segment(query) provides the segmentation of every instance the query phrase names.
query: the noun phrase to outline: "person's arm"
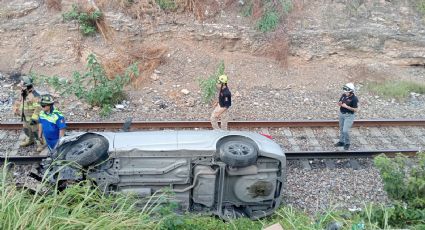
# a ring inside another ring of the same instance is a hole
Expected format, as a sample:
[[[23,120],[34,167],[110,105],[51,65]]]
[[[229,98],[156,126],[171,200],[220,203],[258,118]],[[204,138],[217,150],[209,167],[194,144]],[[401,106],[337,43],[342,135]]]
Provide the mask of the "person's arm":
[[[61,113],[58,113],[59,119],[57,121],[56,125],[58,126],[59,130],[59,138],[63,137],[65,133],[65,130],[67,127],[65,120],[65,119]]]
[[[348,105],[344,103],[340,106],[343,107],[353,112],[358,112],[358,102],[359,101],[355,100],[352,102],[352,106],[348,106]]]
[[[41,141],[42,139],[42,126],[40,122],[38,125],[38,136]]]
[[[342,102],[343,97],[342,95],[337,103],[338,106],[341,107],[343,103]]]
[[[65,128],[61,129],[60,128],[59,137],[59,138],[63,137],[65,133]]]
[[[344,103],[340,106],[354,112],[357,112],[358,110],[358,108],[351,107],[347,105]]]

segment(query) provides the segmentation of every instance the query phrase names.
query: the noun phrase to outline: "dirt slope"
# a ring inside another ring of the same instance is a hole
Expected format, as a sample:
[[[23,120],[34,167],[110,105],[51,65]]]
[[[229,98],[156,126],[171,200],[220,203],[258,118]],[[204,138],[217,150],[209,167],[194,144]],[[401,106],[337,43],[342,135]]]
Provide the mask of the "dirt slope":
[[[0,71],[3,90],[0,96],[4,102],[1,108],[3,121],[16,119],[10,112],[7,100],[12,99],[14,79],[9,77],[13,71],[25,74],[31,71],[41,74],[58,75],[69,78],[74,70],[84,70],[87,55],[94,52],[104,64],[119,63],[114,66],[119,69],[130,59],[140,59],[149,54],[148,50],[156,47],[161,55],[153,65],[145,64],[145,71],[136,83],[128,89],[129,99],[122,103],[125,109],[119,109],[107,119],[121,120],[131,115],[135,120],[182,119],[208,119],[211,108],[200,101],[200,91],[197,79],[213,73],[220,60],[224,61],[227,73],[230,77],[230,87],[235,97],[232,111],[234,119],[335,119],[337,109],[334,104],[340,93],[341,85],[349,81],[355,82],[358,87],[362,109],[359,118],[417,117],[423,118],[425,113],[425,96],[415,95],[405,101],[383,99],[366,91],[362,85],[368,80],[406,79],[421,82],[425,80],[425,35],[423,19],[410,2],[365,1],[294,1],[294,9],[277,33],[261,33],[254,28],[252,19],[241,16],[239,2],[215,2],[215,7],[205,11],[216,14],[201,21],[195,15],[185,12],[167,14],[154,5],[148,5],[142,10],[149,10],[149,14],[138,15],[130,9],[99,1],[94,1],[103,10],[109,30],[107,40],[100,34],[93,37],[81,37],[76,23],[63,21],[61,13],[68,11],[75,1],[62,1],[60,11],[49,8],[44,1],[2,0],[0,6]],[[92,108],[70,97],[60,97],[59,103],[69,120],[99,120],[98,108]],[[44,90],[52,91],[46,86],[38,86]],[[188,94],[181,93],[182,89],[188,89]]]

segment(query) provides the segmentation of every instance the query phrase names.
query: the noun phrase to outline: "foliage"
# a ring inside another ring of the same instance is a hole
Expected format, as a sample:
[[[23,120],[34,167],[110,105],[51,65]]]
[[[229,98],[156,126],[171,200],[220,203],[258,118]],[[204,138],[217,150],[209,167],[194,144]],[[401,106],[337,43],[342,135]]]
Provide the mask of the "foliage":
[[[279,0],[282,10],[283,13],[286,14],[290,13],[291,12],[293,8],[293,4],[291,0]]]
[[[420,13],[423,13],[421,14],[425,15],[425,0],[417,0],[417,7]]]
[[[54,186],[49,193],[43,192],[42,188],[49,187],[46,183],[38,187],[34,193],[30,193],[27,189],[19,189],[11,182],[7,172],[9,166],[5,164],[0,175],[0,220],[0,229],[124,229],[173,229],[177,230],[196,229],[214,230],[219,229],[246,229],[259,230],[276,223],[280,224],[284,229],[328,229],[329,223],[338,222],[346,229],[379,229],[366,215],[364,221],[354,214],[350,213],[341,213],[330,210],[325,213],[313,218],[290,206],[281,206],[272,216],[256,221],[245,218],[223,221],[215,217],[188,213],[181,215],[175,213],[176,203],[172,202],[175,198],[171,196],[171,191],[164,190],[142,200],[134,194],[121,193],[105,195],[90,182],[81,182],[71,186],[59,193]]]
[[[254,4],[254,0],[246,0],[243,5],[241,9],[241,14],[245,17],[249,17],[254,16],[256,19],[259,15],[260,17],[256,24],[257,29],[263,32],[268,32],[276,30],[283,17],[289,14],[293,9],[293,4],[292,0],[280,0],[276,1],[268,0],[260,0],[258,6]]]
[[[242,16],[247,17],[248,17],[252,16],[253,12],[253,8],[254,6],[252,0],[247,0],[246,2],[245,0],[245,4],[242,7],[241,12]]]
[[[408,97],[411,92],[413,92],[423,94],[425,93],[425,84],[422,84],[409,81],[387,81],[382,83],[370,82],[367,84],[367,88],[371,91],[383,96],[384,97],[389,98],[393,98],[402,99]]]
[[[126,71],[123,76],[118,75],[111,79],[106,76],[104,69],[93,54],[89,54],[87,62],[87,67],[88,71],[85,73],[74,72],[71,81],[68,81],[61,79],[57,76],[50,77],[44,76],[36,76],[35,79],[40,79],[41,82],[46,82],[62,95],[73,94],[79,99],[83,99],[92,106],[97,106],[101,107],[101,115],[105,116],[111,113],[113,105],[125,99],[124,88],[130,81],[132,76],[138,76],[138,71],[137,64],[131,65]]]
[[[225,67],[224,62],[225,61],[221,61],[217,67],[216,72],[212,74],[207,78],[205,79],[199,78],[199,85],[201,89],[202,98],[205,103],[208,103],[212,101],[214,96],[215,96],[217,90],[216,86],[217,82],[219,76],[224,74]]]
[[[400,155],[393,159],[390,159],[385,156],[380,156],[375,159],[375,165],[380,170],[382,178],[384,182],[384,188],[389,197],[393,199],[392,205],[389,207],[377,206],[379,207],[370,207],[369,211],[367,214],[371,220],[379,223],[380,227],[411,227],[415,229],[420,229],[425,227],[425,153],[420,153],[418,156],[418,160],[417,165],[410,167],[407,166],[407,158]]]
[[[81,32],[86,36],[93,35],[97,32],[97,23],[102,17],[102,12],[98,10],[95,10],[91,12],[84,12],[75,4],[73,4],[72,8],[73,9],[63,14],[63,17],[65,21],[70,21],[75,20],[79,23]]]
[[[271,10],[272,11],[267,11],[263,14],[261,18],[258,22],[257,26],[259,30],[263,32],[274,31],[278,25],[280,16],[275,11]]]
[[[88,182],[82,182],[74,185],[62,192],[45,193],[38,189],[33,194],[26,189],[20,189],[8,181],[5,170],[1,176],[0,195],[0,229],[93,229],[153,229],[156,224],[156,220],[150,219],[150,213],[154,212],[156,205],[150,205],[151,208],[147,208],[142,210],[136,208],[136,204],[140,203],[136,198],[136,196],[120,194],[108,196],[103,195]]]
[[[177,5],[175,1],[173,0],[155,0],[155,2],[159,5],[162,10],[175,10],[177,7]]]

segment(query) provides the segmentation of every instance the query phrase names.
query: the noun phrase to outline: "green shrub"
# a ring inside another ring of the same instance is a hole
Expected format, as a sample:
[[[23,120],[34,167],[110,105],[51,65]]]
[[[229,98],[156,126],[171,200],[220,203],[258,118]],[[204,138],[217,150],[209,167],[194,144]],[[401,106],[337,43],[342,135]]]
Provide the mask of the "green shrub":
[[[376,166],[380,171],[384,184],[384,188],[388,195],[392,200],[392,204],[388,207],[380,206],[370,207],[365,215],[371,220],[378,223],[382,228],[395,227],[410,227],[414,229],[423,229],[425,226],[425,153],[420,153],[418,156],[418,163],[413,167],[407,167],[407,158],[400,155],[393,159],[383,156],[376,157],[374,161]]]
[[[257,25],[258,29],[263,32],[265,32],[274,31],[277,27],[279,23],[280,18],[279,14],[272,10],[270,11],[266,11],[262,16]]]
[[[225,66],[223,61],[221,61],[217,67],[216,72],[212,74],[207,78],[205,79],[199,78],[199,83],[201,90],[202,98],[204,102],[204,103],[208,103],[212,101],[214,96],[216,95],[217,90],[216,86],[217,82],[219,76],[224,74]]]
[[[417,0],[417,8],[419,12],[425,15],[425,0]]]
[[[65,21],[77,20],[78,24],[79,22],[80,29],[83,35],[87,35],[86,36],[95,34],[97,31],[97,21],[101,19],[102,17],[102,12],[98,10],[96,10],[92,12],[84,12],[80,10],[76,4],[73,4],[72,8],[73,9],[63,14],[63,17]]]
[[[74,72],[71,81],[68,81],[61,79],[57,76],[50,77],[44,76],[36,76],[35,78],[42,82],[46,82],[57,91],[64,95],[70,94],[74,94],[77,98],[85,100],[89,105],[101,107],[101,115],[104,116],[109,115],[112,110],[112,107],[117,103],[121,101],[125,98],[124,88],[131,80],[130,75],[138,76],[138,71],[137,64],[131,65],[126,71],[123,76],[117,75],[111,80],[107,77],[103,68],[93,54],[89,54],[87,62],[87,67],[88,71],[85,73]]]
[[[387,81],[382,83],[370,82],[367,85],[367,87],[371,92],[376,93],[386,98],[391,98],[402,99],[408,97],[411,92],[413,92],[423,94],[425,93],[425,84],[422,84],[409,81]]]
[[[177,7],[177,5],[175,1],[173,0],[155,0],[155,2],[159,5],[162,10],[175,10]]]
[[[293,9],[293,4],[292,0],[280,0],[276,1],[270,0],[261,0],[259,3],[258,8],[256,4],[255,6],[253,0],[246,0],[243,5],[240,11],[242,16],[249,17],[254,15],[256,17],[261,16],[256,23],[256,28],[263,32],[268,32],[273,31],[277,28],[283,17],[289,14]]]

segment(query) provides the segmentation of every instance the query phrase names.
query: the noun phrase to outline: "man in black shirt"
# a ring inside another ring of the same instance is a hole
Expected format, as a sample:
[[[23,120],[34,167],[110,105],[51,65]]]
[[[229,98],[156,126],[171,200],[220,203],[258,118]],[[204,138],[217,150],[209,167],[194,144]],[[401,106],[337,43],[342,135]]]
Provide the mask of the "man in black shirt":
[[[350,130],[354,122],[355,114],[358,110],[358,98],[354,95],[355,88],[353,83],[347,83],[343,88],[344,92],[340,98],[337,104],[340,108],[339,119],[340,137],[339,142],[335,144],[335,148],[336,147],[344,146],[344,150],[348,150],[350,146],[349,130]]]
[[[220,75],[217,82],[217,87],[220,89],[218,98],[218,102],[215,103],[215,108],[211,115],[211,123],[214,130],[216,130],[220,129],[219,125],[218,124],[218,119],[221,118],[221,129],[226,130],[227,130],[228,120],[229,119],[228,110],[231,105],[231,93],[227,85],[228,79],[226,75]]]

